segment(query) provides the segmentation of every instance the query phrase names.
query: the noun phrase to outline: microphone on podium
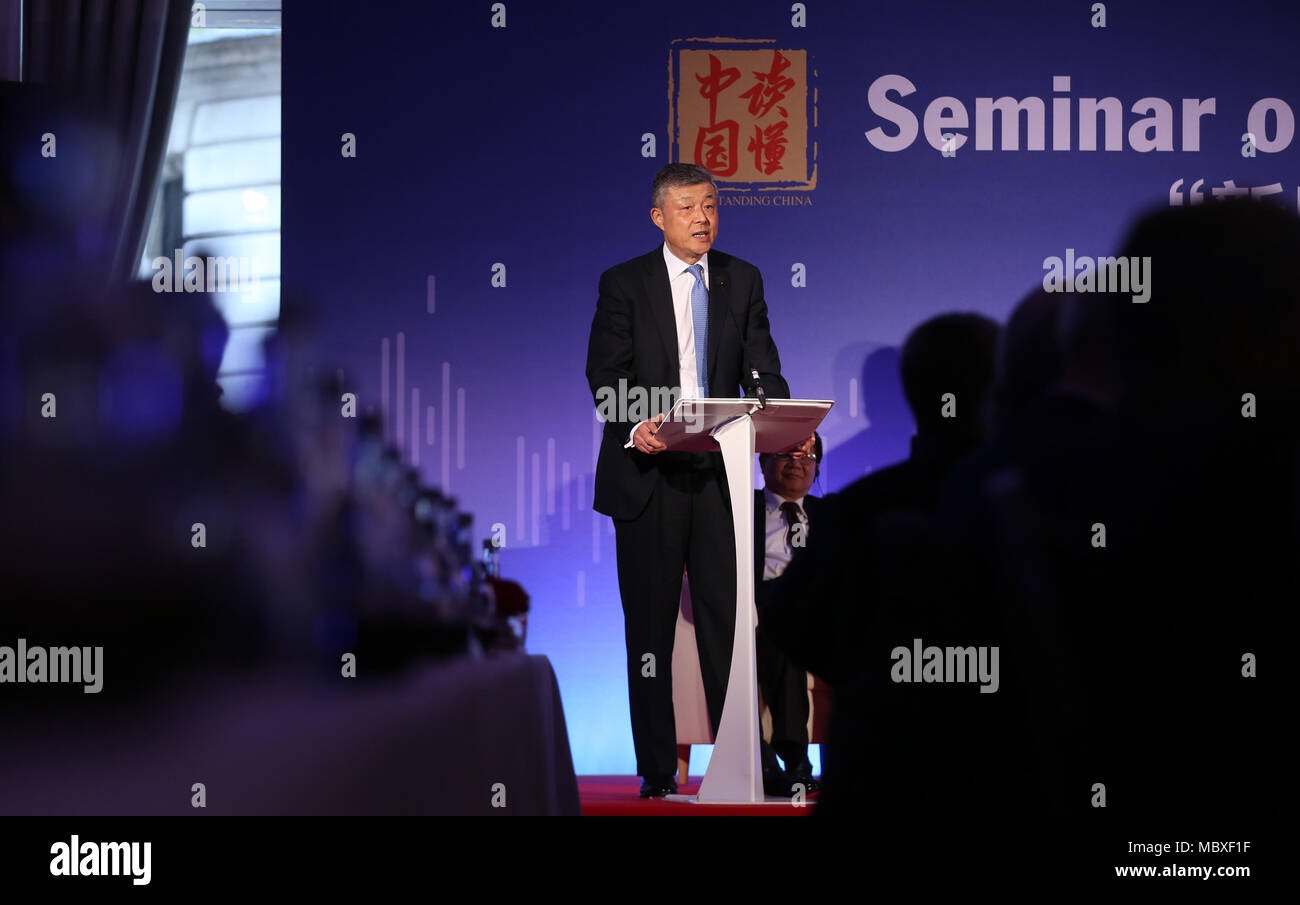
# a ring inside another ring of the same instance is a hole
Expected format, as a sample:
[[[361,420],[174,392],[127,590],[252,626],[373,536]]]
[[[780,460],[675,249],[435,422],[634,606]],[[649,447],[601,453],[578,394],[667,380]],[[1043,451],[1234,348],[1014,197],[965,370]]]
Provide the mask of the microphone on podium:
[[[765,409],[766,405],[766,397],[760,382],[759,371],[746,363],[750,375],[754,382],[753,388],[757,399],[757,404],[760,410]],[[743,349],[745,342],[743,331],[740,330],[738,323],[730,306],[723,304],[737,333]],[[715,288],[720,289],[726,285],[725,278],[719,275],[716,281]]]

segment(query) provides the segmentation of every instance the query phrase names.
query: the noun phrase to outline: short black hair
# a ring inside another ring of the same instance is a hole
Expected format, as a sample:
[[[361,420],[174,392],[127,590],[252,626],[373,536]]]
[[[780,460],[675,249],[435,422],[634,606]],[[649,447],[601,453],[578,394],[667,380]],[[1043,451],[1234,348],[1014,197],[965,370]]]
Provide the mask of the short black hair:
[[[1112,303],[1109,313],[1114,319],[1118,375],[1125,395],[1147,393],[1165,386],[1201,390],[1253,385],[1260,380],[1299,380],[1289,327],[1300,310],[1300,291],[1296,282],[1295,250],[1300,242],[1300,219],[1293,210],[1261,199],[1237,198],[1206,204],[1158,207],[1134,224],[1119,255],[1126,258],[1147,258],[1162,273],[1158,293],[1151,304],[1133,304],[1131,298]]]
[[[991,319],[975,312],[960,312],[940,315],[923,322],[912,331],[904,342],[900,357],[900,374],[903,391],[914,417],[918,432],[955,429],[959,434],[975,430],[976,416],[993,381],[999,325]],[[946,424],[940,413],[940,396],[950,392],[963,399],[962,418],[953,424]]]
[[[814,454],[816,461],[814,477],[819,476],[823,453],[823,441],[820,434],[816,432],[814,434]],[[763,466],[763,461],[774,454],[771,453],[761,453],[759,457],[761,469]]]
[[[652,183],[652,207],[661,209],[667,189],[674,187],[681,187],[707,183],[713,184],[712,174],[704,167],[694,164],[676,162],[667,164],[657,172]]]

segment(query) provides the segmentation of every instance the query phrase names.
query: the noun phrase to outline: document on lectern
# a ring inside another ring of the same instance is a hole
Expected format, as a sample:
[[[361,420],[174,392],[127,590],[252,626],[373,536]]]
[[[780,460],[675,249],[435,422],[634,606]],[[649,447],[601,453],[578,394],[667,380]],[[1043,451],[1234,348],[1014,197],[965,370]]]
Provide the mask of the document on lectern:
[[[672,450],[689,451],[715,451],[720,448],[711,435],[714,429],[730,420],[752,413],[757,429],[756,452],[780,452],[798,445],[810,435],[807,429],[809,415],[814,415],[817,422],[834,403],[829,400],[813,400],[767,399],[766,407],[759,410],[756,398],[712,398],[682,397],[673,407],[655,435]]]

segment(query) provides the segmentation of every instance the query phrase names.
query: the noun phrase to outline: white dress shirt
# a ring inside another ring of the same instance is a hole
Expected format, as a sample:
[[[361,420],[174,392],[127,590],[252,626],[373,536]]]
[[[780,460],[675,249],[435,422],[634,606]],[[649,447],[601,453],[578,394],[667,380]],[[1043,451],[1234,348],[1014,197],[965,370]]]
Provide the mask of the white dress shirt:
[[[669,277],[676,329],[679,360],[679,379],[682,398],[696,398],[702,396],[697,365],[693,313],[691,306],[691,295],[696,279],[688,270],[691,265],[674,255],[665,243],[662,249]],[[705,254],[697,263],[701,266],[706,290],[709,286],[708,254]],[[632,437],[640,423],[631,429],[626,447],[633,447]]]
[[[780,506],[786,500],[764,487],[764,496],[766,513],[763,581],[778,578],[785,570],[792,558],[793,552],[786,538],[788,526]],[[804,497],[792,501],[799,507],[799,520],[804,526],[804,539],[806,544],[809,528],[809,521],[803,506]]]
[[[691,305],[691,294],[697,279],[687,270],[691,265],[675,256],[664,243],[663,252],[669,276],[675,318],[679,357],[680,385],[683,397],[692,398],[702,396],[697,366],[693,311]],[[706,291],[709,285],[708,255],[706,254],[697,262],[702,270]]]

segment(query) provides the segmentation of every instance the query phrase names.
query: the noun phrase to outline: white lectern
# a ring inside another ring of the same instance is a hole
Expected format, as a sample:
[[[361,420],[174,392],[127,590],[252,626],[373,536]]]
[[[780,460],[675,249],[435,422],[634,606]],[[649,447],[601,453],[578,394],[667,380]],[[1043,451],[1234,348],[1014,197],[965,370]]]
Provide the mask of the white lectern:
[[[756,631],[753,570],[753,473],[755,452],[785,452],[811,436],[834,403],[828,400],[768,399],[762,409],[755,399],[680,399],[655,435],[674,451],[722,451],[732,510],[736,557],[736,625],[727,691],[712,757],[697,798],[700,802],[731,803],[757,803],[765,801],[760,760],[755,638]]]

